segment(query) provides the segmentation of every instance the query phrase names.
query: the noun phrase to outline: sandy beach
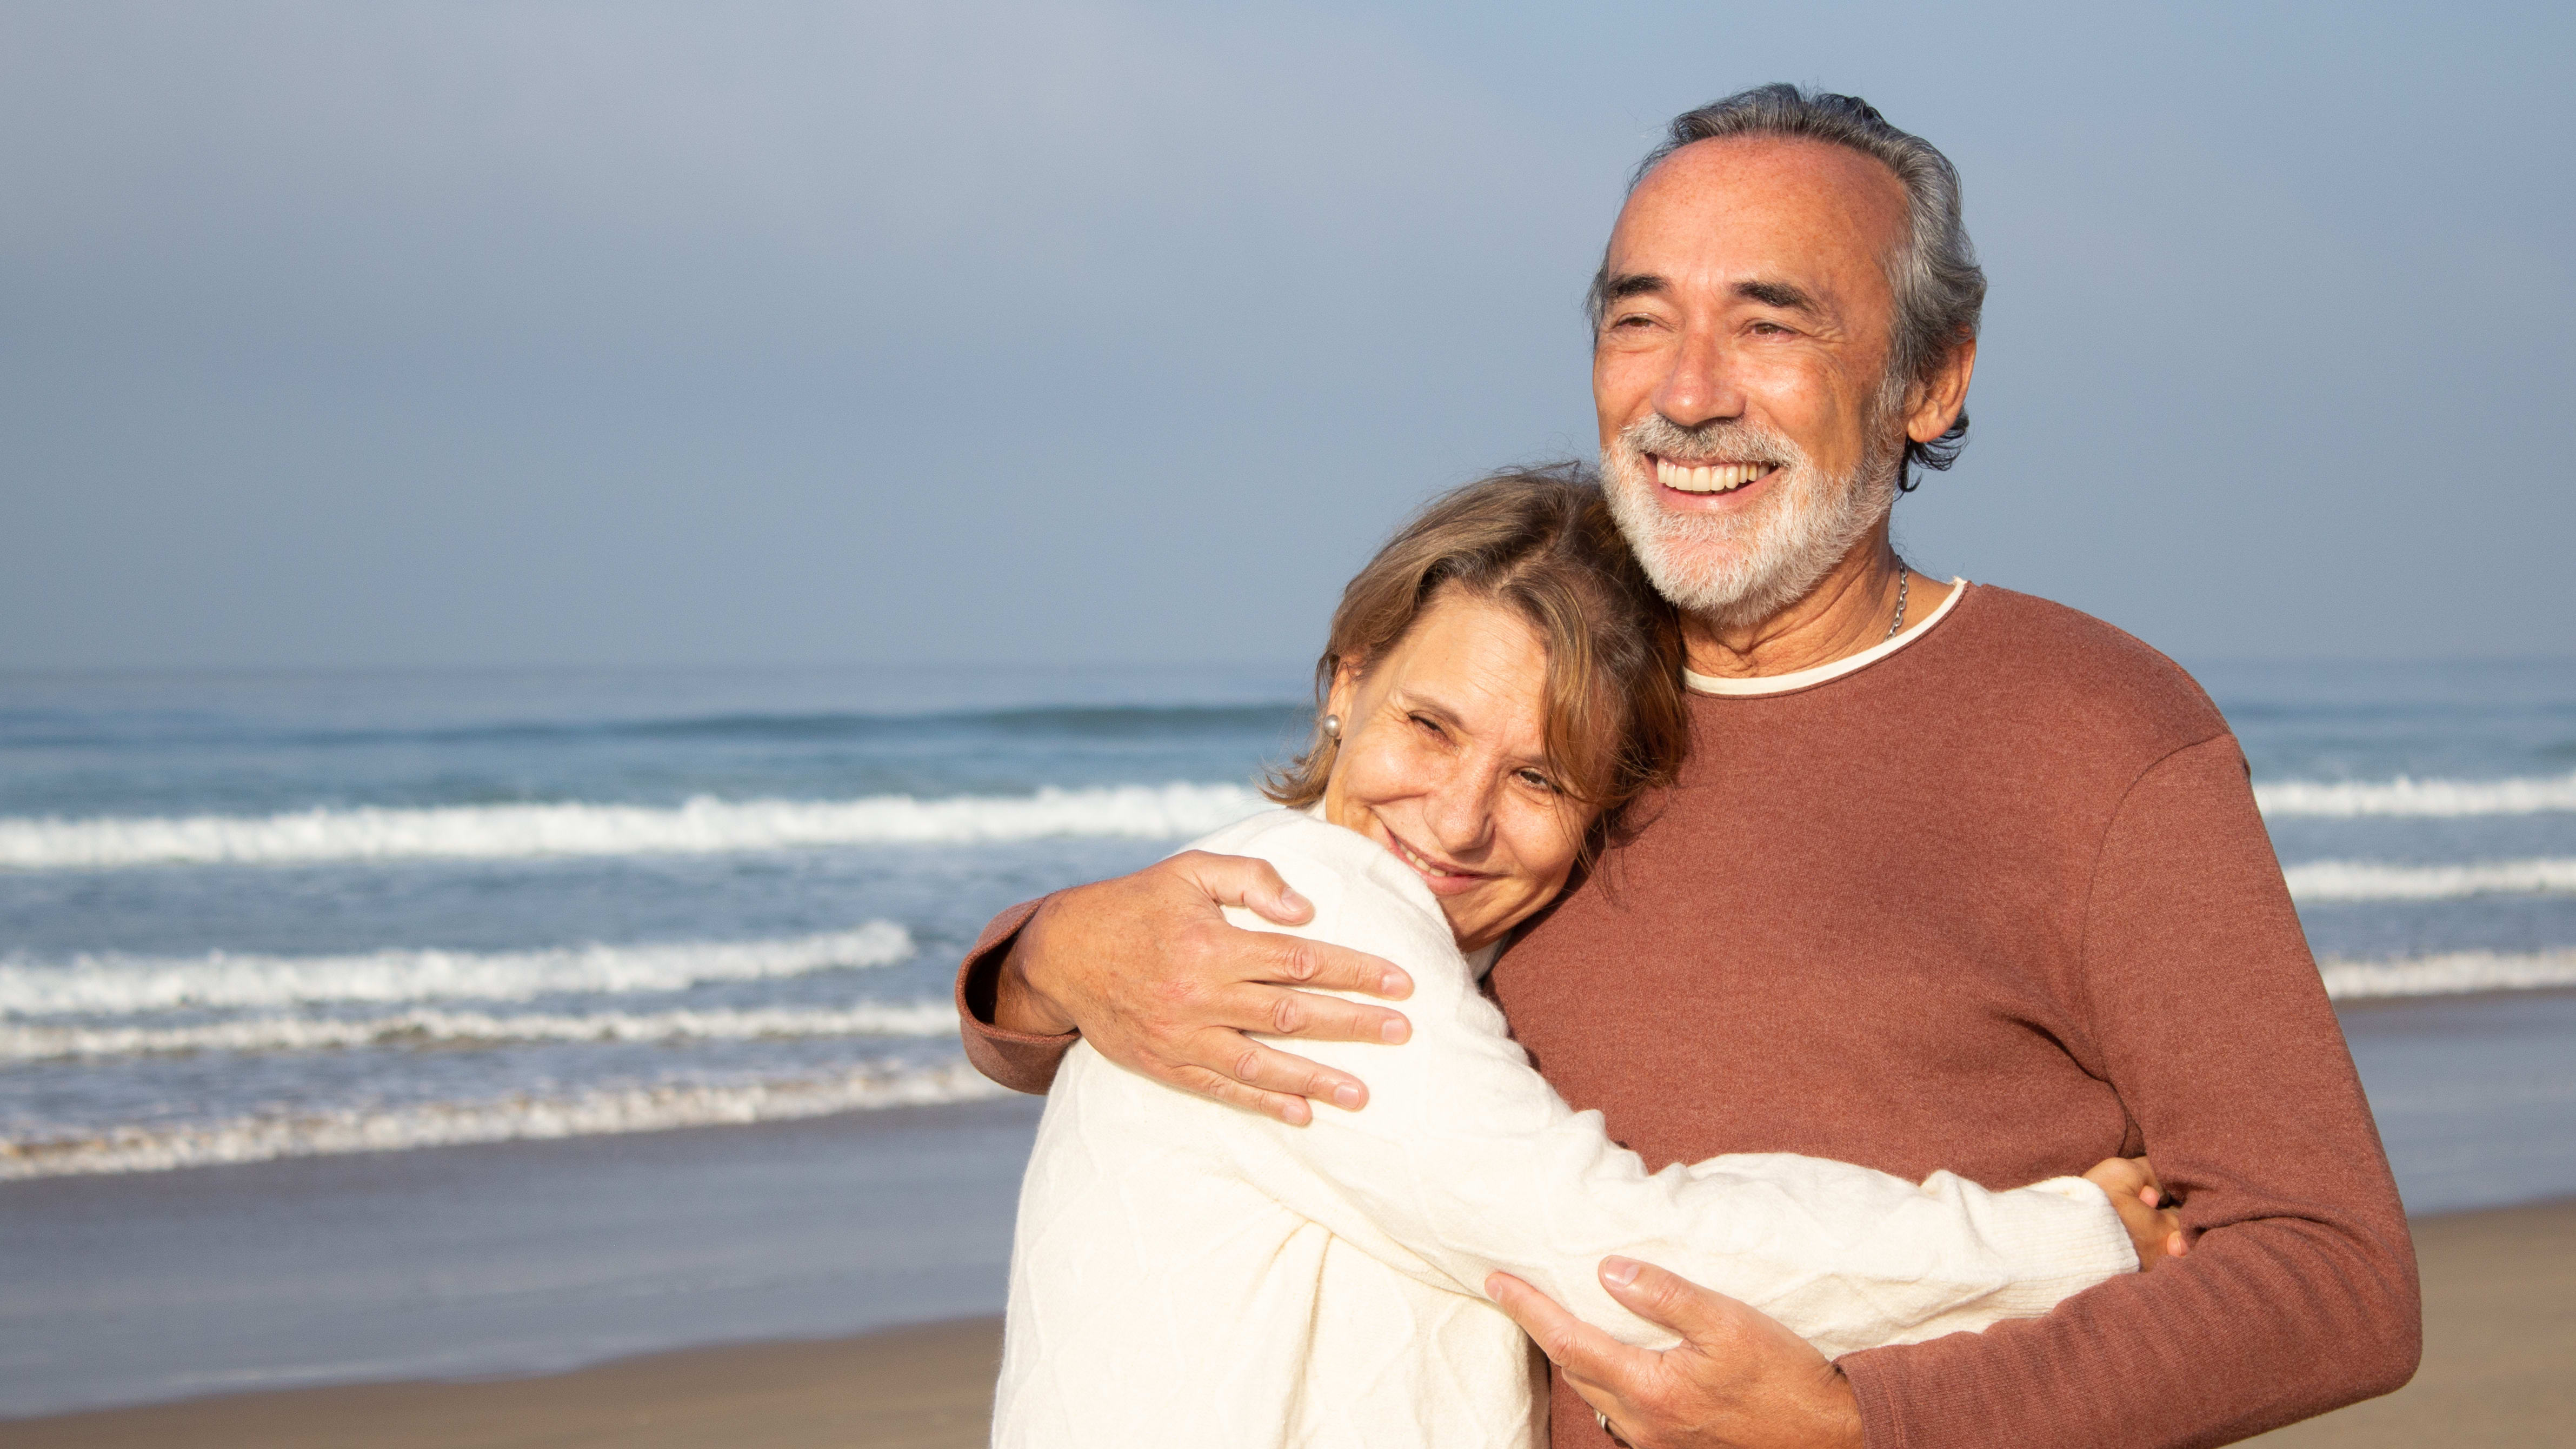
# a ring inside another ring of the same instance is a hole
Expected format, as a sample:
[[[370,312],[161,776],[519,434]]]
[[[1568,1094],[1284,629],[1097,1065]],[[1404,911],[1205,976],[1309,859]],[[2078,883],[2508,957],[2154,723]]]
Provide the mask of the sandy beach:
[[[760,1449],[830,1442],[870,1449],[949,1449],[982,1443],[999,1346],[999,1321],[980,1318],[831,1340],[727,1346],[634,1357],[555,1376],[472,1382],[360,1385],[246,1394],[8,1422],[7,1439],[20,1449],[123,1449],[181,1443],[208,1449],[255,1445],[278,1449],[360,1444],[390,1449],[528,1449],[615,1444],[647,1449],[714,1444]],[[2526,1446],[2576,1442],[2576,1224],[2576,1201],[2423,1219],[2415,1225],[2426,1290],[2427,1355],[2420,1375],[2402,1392],[2257,1440],[2282,1446]]]

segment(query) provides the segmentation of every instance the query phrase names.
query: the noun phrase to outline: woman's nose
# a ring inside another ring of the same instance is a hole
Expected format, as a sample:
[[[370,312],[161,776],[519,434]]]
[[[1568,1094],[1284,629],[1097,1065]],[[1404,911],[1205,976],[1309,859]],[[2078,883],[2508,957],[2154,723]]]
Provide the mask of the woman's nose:
[[[1434,845],[1452,858],[1479,854],[1488,843],[1492,825],[1492,783],[1474,772],[1462,770],[1452,775],[1427,803],[1426,821],[1435,837]]]

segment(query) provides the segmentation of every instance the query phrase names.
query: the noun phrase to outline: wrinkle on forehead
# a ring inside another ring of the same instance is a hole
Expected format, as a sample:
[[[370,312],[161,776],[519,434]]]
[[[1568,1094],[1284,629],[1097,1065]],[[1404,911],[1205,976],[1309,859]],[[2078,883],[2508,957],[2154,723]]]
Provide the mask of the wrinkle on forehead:
[[[1729,297],[1745,286],[1793,285],[1844,312],[1874,301],[1882,312],[1893,306],[1886,263],[1906,237],[1910,221],[1903,185],[1885,165],[1841,146],[1800,138],[1759,137],[1704,140],[1681,147],[1641,180],[1622,211],[1608,247],[1608,271],[1613,277],[1654,276],[1667,286]]]
[[[1515,612],[1492,601],[1450,594],[1434,602],[1416,629],[1430,628],[1403,657],[1391,684],[1397,696],[1432,708],[1447,716],[1489,748],[1508,757],[1536,760],[1544,756],[1547,649],[1537,629]]]

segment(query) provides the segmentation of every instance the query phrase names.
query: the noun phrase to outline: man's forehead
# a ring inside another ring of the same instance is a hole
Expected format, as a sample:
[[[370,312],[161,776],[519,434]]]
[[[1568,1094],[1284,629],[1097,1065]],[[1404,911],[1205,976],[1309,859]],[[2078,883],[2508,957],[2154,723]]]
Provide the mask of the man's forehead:
[[[1902,185],[1884,164],[1843,147],[1804,139],[1764,137],[1700,141],[1676,150],[1641,181],[1623,209],[1610,241],[1609,259],[1613,273],[1650,272],[1678,283],[1696,276],[1714,281],[1784,270],[1823,273],[1856,266],[1876,271],[1878,262],[1905,232],[1906,200]]]

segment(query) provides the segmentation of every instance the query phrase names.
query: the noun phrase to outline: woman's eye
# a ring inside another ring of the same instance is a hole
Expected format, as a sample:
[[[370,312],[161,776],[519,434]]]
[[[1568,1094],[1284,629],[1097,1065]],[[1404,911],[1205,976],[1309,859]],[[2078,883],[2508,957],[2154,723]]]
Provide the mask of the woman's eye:
[[[1410,716],[1412,723],[1435,736],[1445,736],[1445,732],[1437,722],[1427,717],[1419,715]]]
[[[1525,769],[1517,772],[1517,778],[1529,786],[1551,794],[1558,792],[1554,782],[1541,772],[1533,769]]]

